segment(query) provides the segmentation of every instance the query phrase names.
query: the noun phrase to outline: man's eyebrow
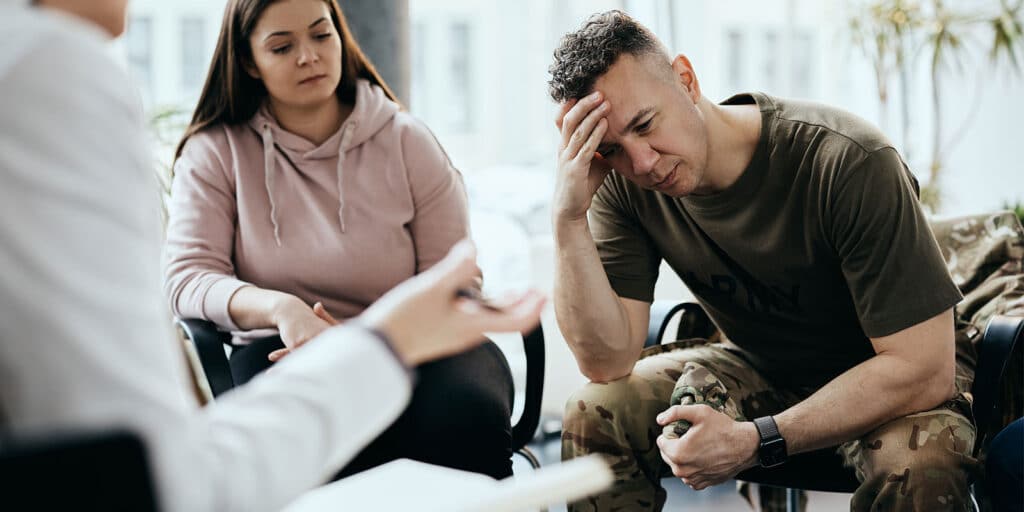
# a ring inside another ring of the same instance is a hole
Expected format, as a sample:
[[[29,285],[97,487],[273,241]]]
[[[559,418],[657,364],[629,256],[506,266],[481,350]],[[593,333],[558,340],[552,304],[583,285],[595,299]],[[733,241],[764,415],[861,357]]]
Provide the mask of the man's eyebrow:
[[[654,107],[646,107],[637,112],[631,120],[622,131],[621,135],[628,133],[634,129],[637,124],[639,124],[642,119],[654,111]]]
[[[270,34],[265,37],[264,41],[272,37],[277,36],[286,36],[291,34],[291,31],[278,31]],[[322,17],[312,23],[308,27],[310,29],[321,23],[325,22],[327,19],[326,17]]]
[[[646,107],[637,112],[621,133],[623,135],[632,131],[641,120],[654,111],[655,107]],[[601,143],[596,150],[600,153],[604,153],[611,146],[615,146],[615,143]]]

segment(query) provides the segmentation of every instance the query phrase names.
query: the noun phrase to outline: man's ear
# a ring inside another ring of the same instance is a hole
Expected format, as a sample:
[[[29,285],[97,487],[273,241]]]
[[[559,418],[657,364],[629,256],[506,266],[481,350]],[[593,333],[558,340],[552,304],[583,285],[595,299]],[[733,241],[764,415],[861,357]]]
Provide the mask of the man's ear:
[[[691,99],[695,104],[698,103],[701,97],[701,91],[698,79],[692,65],[687,57],[683,54],[679,54],[672,60],[672,65],[673,71],[680,83],[686,90]]]

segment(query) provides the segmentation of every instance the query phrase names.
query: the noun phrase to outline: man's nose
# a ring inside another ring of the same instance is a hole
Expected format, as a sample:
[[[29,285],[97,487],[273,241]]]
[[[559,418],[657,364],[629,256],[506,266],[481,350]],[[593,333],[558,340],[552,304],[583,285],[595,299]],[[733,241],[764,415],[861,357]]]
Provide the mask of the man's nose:
[[[645,143],[641,146],[633,149],[631,157],[634,173],[638,175],[644,175],[648,174],[655,169],[657,163],[660,157],[659,153]]]

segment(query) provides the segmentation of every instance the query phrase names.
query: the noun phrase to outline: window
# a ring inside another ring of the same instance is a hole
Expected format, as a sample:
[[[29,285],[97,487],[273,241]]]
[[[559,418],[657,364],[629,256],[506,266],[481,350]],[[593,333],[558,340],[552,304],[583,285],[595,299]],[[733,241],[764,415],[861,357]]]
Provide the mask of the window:
[[[761,49],[761,74],[759,81],[764,90],[779,93],[781,88],[779,72],[779,68],[783,65],[785,61],[780,50],[780,39],[778,33],[772,29],[763,34],[763,45]]]
[[[452,99],[449,123],[452,130],[458,132],[465,132],[472,129],[471,102],[471,92],[470,29],[468,23],[459,21],[451,24],[450,41],[451,91]]]
[[[424,22],[416,22],[412,24],[411,41],[411,55],[412,65],[410,85],[411,93],[411,108],[421,116],[426,115],[425,109],[429,106],[426,80],[428,76],[427,67],[427,28]]]
[[[799,31],[793,35],[792,64],[792,94],[798,97],[808,97],[813,94],[814,70],[814,39],[812,33],[805,31]]]
[[[743,72],[744,66],[744,41],[743,33],[738,30],[731,30],[726,33],[725,56],[725,61],[727,64],[727,72],[726,83],[729,90],[736,91],[745,89],[744,82]]]
[[[152,19],[147,16],[132,17],[129,22],[125,40],[129,70],[145,94],[152,97],[153,69],[153,48]]]
[[[192,96],[198,94],[198,90],[202,87],[205,76],[205,68],[207,61],[205,53],[205,20],[200,17],[187,16],[181,19],[181,71],[181,85],[186,96]]]

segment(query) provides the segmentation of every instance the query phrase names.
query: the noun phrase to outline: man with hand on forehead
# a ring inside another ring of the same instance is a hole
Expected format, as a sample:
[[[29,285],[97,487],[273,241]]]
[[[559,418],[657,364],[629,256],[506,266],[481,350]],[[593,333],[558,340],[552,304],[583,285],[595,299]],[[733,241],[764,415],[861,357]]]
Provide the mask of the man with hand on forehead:
[[[704,96],[695,69],[685,55],[672,56],[649,30],[618,10],[595,15],[559,43],[551,68],[550,95],[562,106],[556,122],[561,134],[552,221],[556,240],[555,307],[559,324],[583,374],[592,380],[568,401],[564,423],[563,459],[601,452],[610,458],[617,477],[615,487],[599,497],[571,505],[570,510],[660,510],[666,498],[659,479],[674,474],[696,490],[721,483],[750,467],[781,465],[792,454],[835,447],[862,481],[850,504],[853,510],[958,510],[966,507],[975,431],[966,396],[970,378],[958,373],[952,308],[960,299],[919,204],[917,182],[889,140],[868,122],[836,108],[757,93],[738,94],[718,104]],[[643,351],[655,284],[662,259],[683,279],[726,338],[720,343],[675,343]],[[674,391],[687,390],[694,405],[669,406]]]

